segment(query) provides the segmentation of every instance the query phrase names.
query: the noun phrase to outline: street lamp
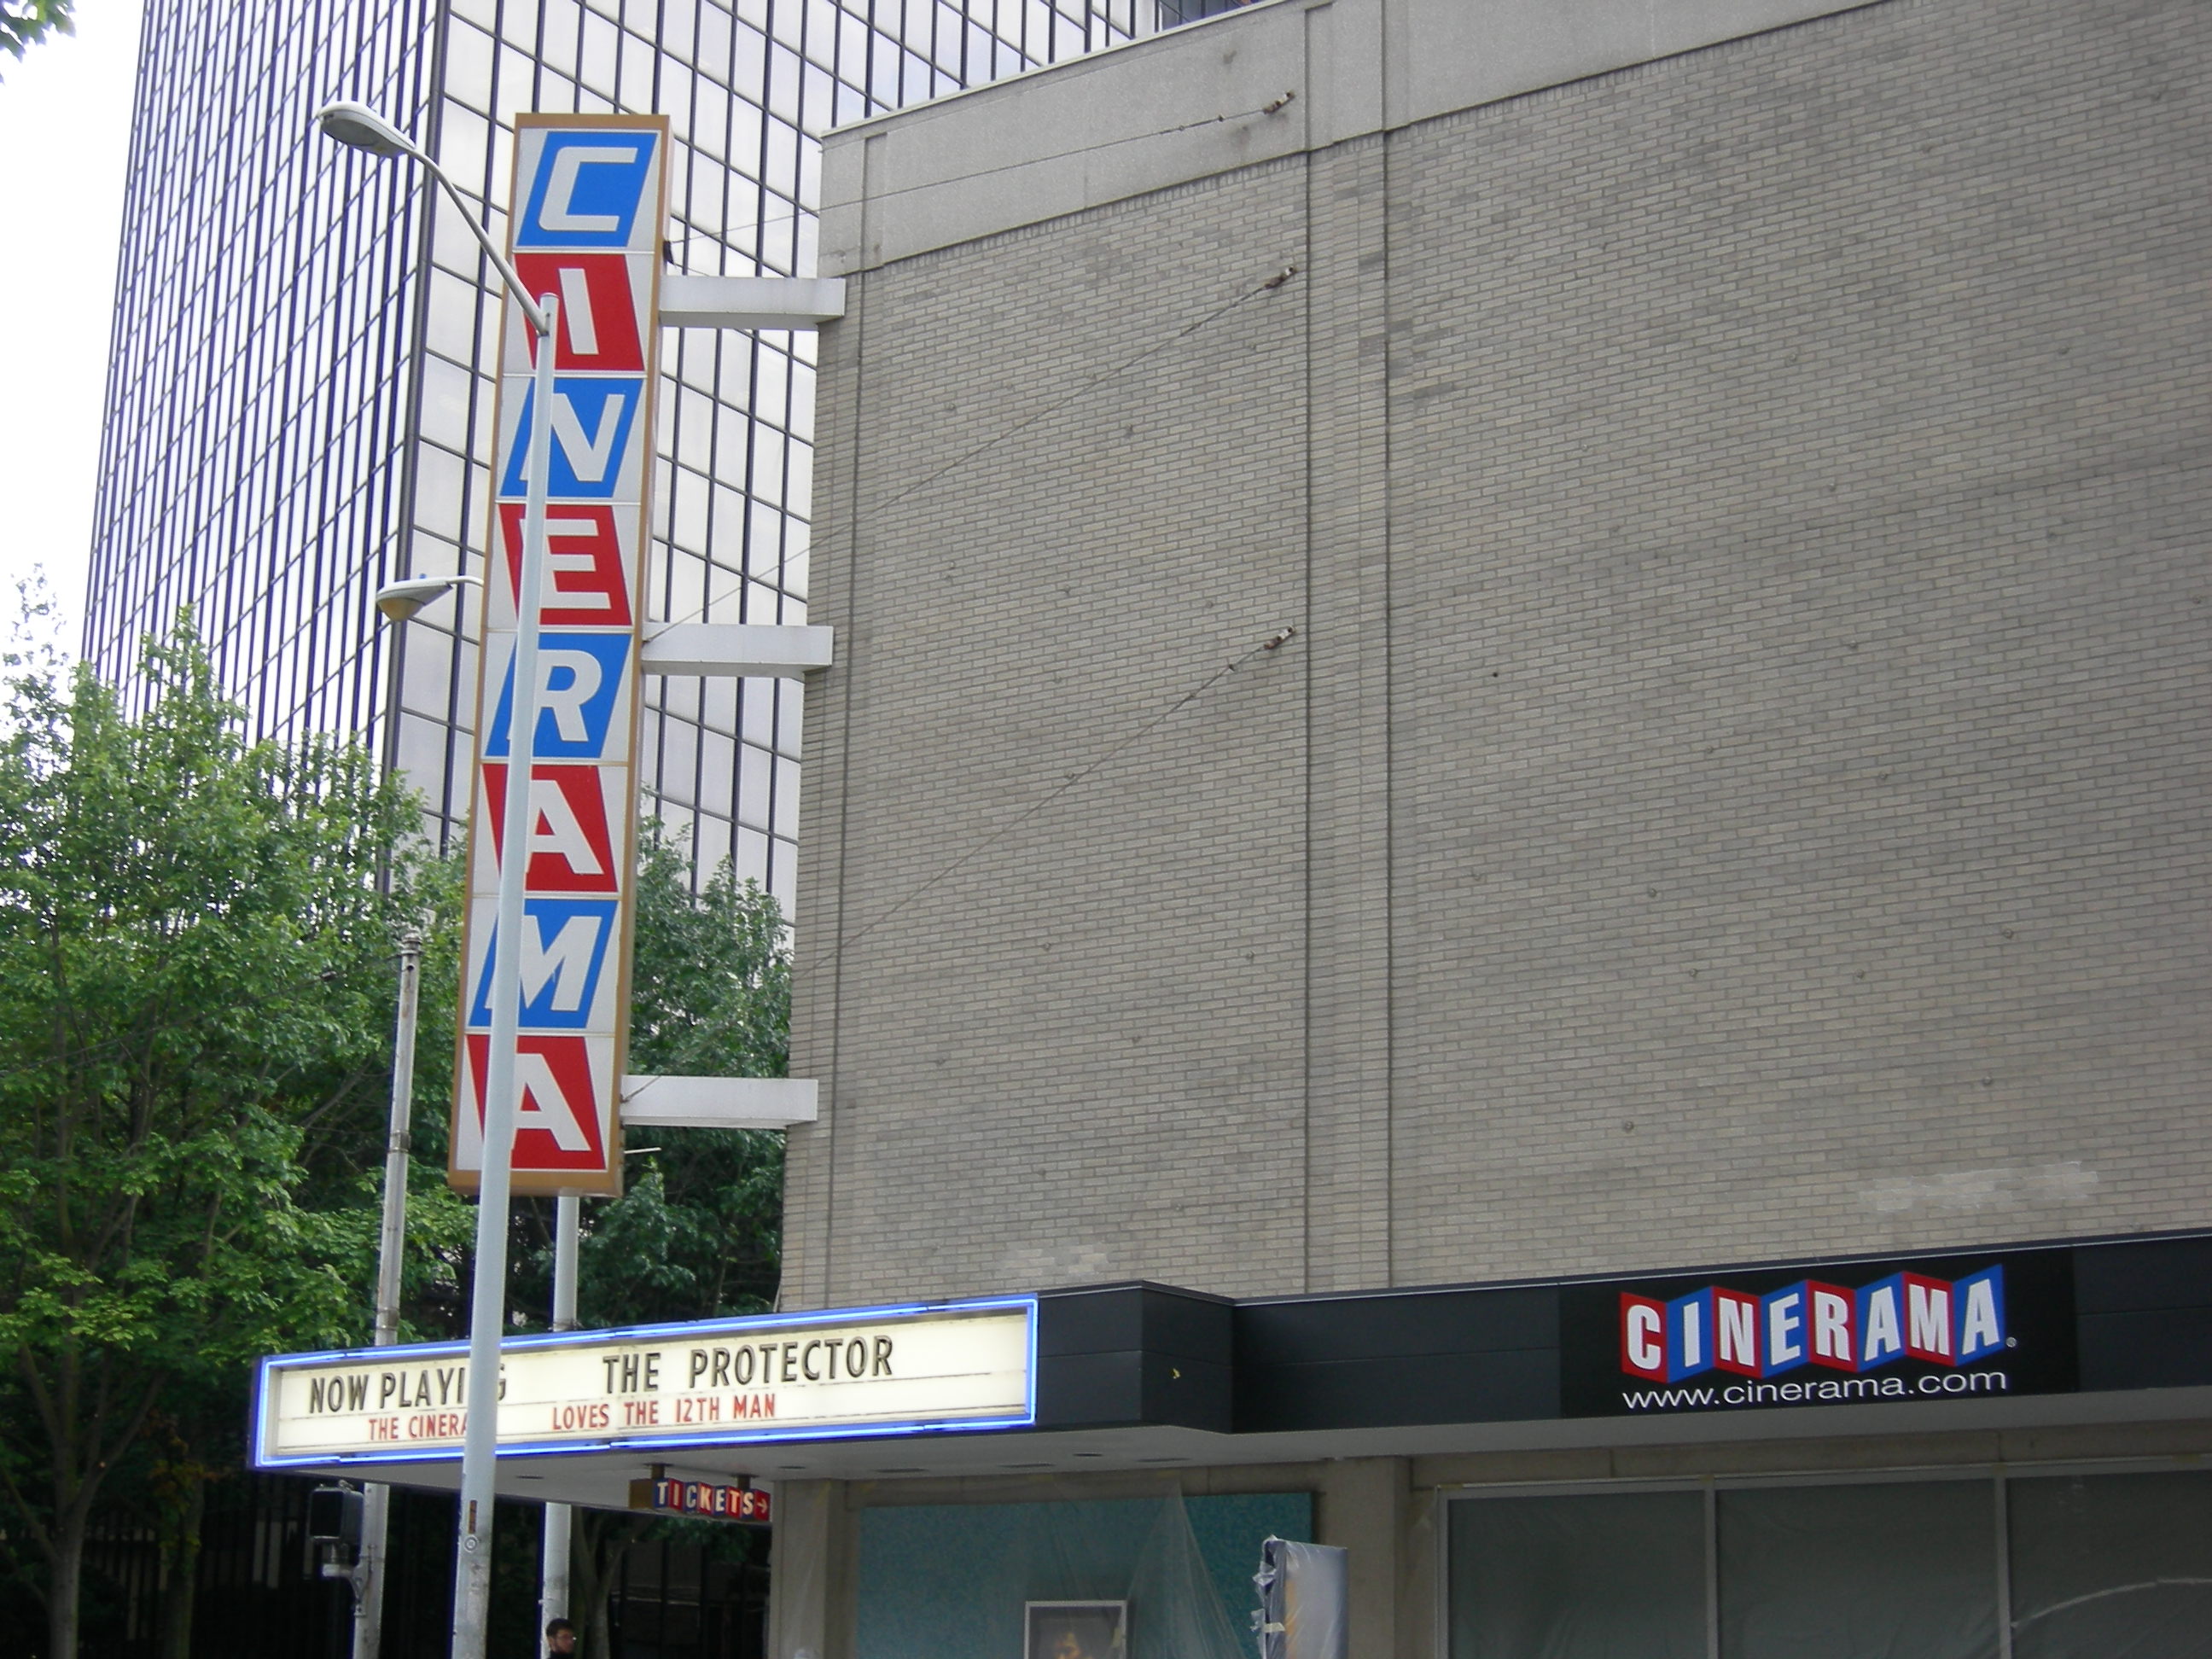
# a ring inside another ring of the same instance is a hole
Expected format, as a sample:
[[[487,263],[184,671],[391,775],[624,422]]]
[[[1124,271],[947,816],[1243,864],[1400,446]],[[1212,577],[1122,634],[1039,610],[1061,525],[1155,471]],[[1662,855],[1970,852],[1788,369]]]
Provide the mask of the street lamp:
[[[335,100],[319,109],[313,119],[322,133],[340,143],[380,159],[404,157],[417,161],[453,198],[462,217],[501,276],[504,285],[523,309],[533,333],[543,340],[553,329],[550,307],[541,309],[514,267],[475,216],[474,207],[434,161],[372,108],[353,100]]]
[[[379,589],[373,598],[376,609],[391,622],[399,623],[410,620],[428,604],[458,585],[482,586],[482,578],[465,574],[441,576],[406,578],[388,584]]]
[[[432,160],[371,108],[343,100],[320,109],[315,121],[325,136],[372,155],[414,159],[453,197],[535,336],[524,539],[518,574],[507,762],[495,923],[491,945],[490,1028],[483,1094],[483,1140],[464,1426],[452,1659],[482,1659],[487,1631],[495,1495],[500,1344],[505,1322],[507,1250],[510,1206],[529,802],[539,701],[539,599],[545,556],[546,508],[558,301],[552,294],[532,299],[518,273],[475,217],[466,199]],[[394,600],[405,607],[410,596],[403,592]]]

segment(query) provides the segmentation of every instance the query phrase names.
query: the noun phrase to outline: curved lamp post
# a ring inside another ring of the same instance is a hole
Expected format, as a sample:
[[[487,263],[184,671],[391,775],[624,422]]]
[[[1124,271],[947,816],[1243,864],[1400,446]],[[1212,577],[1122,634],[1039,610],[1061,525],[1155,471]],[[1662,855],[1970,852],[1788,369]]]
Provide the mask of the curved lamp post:
[[[515,1109],[515,1057],[520,1006],[520,968],[530,790],[539,700],[538,641],[539,597],[545,557],[546,502],[558,304],[554,295],[533,297],[450,179],[405,136],[364,104],[337,100],[318,111],[316,125],[327,137],[379,158],[404,157],[418,162],[453,198],[535,335],[525,530],[518,582],[507,769],[495,926],[491,949],[491,1025],[484,1088],[483,1146],[465,1405],[465,1420],[452,1659],[483,1659],[487,1629],[494,1510],[500,1341],[505,1322],[507,1253]],[[409,616],[435,594],[401,582],[379,594],[380,610]]]

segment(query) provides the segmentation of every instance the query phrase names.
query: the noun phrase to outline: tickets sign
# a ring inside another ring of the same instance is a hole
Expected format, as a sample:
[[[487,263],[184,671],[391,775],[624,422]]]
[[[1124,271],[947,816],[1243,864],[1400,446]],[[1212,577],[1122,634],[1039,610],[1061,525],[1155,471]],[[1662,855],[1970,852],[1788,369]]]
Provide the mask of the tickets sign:
[[[513,1165],[515,1193],[617,1193],[622,1181],[618,1090],[625,1055],[635,820],[639,672],[667,129],[665,117],[519,115],[509,252],[526,287],[557,300],[535,721],[525,847],[502,846],[517,696],[514,678],[538,338],[511,296],[505,310],[493,476],[495,489],[469,836],[469,898],[449,1178],[472,1191],[481,1174],[494,973],[501,952],[517,950],[522,975]],[[509,856],[526,860],[525,921],[519,941],[495,937],[499,870]]]
[[[631,1510],[760,1525],[772,1524],[771,1495],[760,1488],[716,1483],[656,1478],[630,1482],[629,1504]]]
[[[813,1316],[772,1316],[688,1325],[510,1339],[501,1347],[498,1437],[501,1454],[674,1447],[1016,1426],[1033,1422],[1035,1300],[1017,1298]],[[262,1362],[257,1394],[254,1460],[258,1468],[459,1457],[466,1425],[467,1345],[443,1343],[345,1352],[272,1357]]]

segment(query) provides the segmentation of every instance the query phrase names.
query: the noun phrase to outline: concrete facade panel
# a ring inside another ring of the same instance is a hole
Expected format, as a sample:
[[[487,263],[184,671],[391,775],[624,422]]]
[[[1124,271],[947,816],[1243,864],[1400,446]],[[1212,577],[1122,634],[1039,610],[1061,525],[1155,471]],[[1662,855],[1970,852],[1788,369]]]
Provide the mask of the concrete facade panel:
[[[825,466],[812,617],[838,628],[842,660],[811,694],[795,1072],[828,1080],[823,1123],[793,1134],[787,1304],[799,1306],[1144,1276],[1232,1296],[1607,1271],[1807,1254],[1908,1250],[2203,1224],[2212,1164],[2202,1108],[2212,963],[2206,799],[2212,234],[2212,18],[2201,5],[1891,0],[1297,153],[860,270],[848,319],[823,335]],[[1235,40],[1237,19],[1070,68],[1081,76]],[[1364,13],[1305,9],[1310,43]]]

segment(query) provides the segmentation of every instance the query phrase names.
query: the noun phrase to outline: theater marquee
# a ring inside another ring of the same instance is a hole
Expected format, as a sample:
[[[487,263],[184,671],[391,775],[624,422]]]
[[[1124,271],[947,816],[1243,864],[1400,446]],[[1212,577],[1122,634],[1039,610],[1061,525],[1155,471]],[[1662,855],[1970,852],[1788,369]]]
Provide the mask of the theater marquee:
[[[498,1448],[502,1454],[592,1451],[1024,1426],[1034,1420],[1034,1300],[1018,1299],[816,1316],[785,1316],[509,1340],[502,1348]],[[460,1456],[465,1422],[466,1344],[447,1343],[347,1352],[274,1357],[262,1362],[256,1390],[254,1464],[260,1468]]]

